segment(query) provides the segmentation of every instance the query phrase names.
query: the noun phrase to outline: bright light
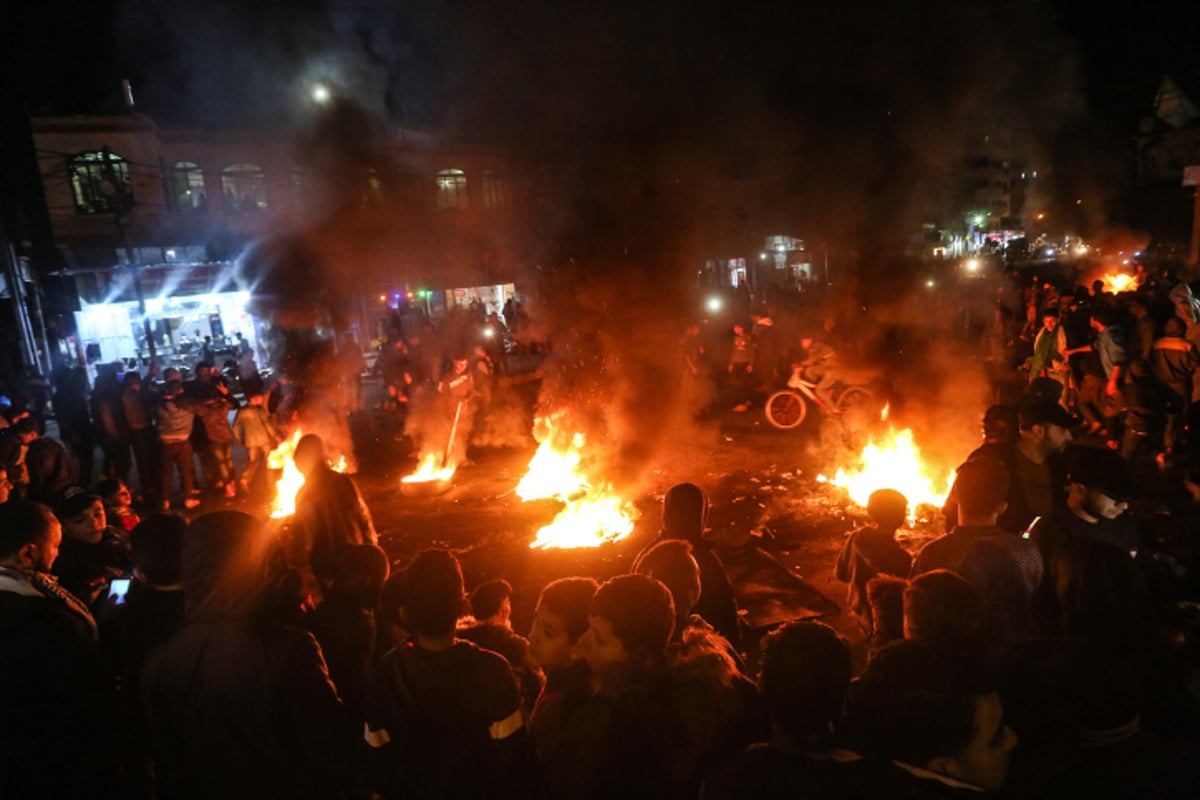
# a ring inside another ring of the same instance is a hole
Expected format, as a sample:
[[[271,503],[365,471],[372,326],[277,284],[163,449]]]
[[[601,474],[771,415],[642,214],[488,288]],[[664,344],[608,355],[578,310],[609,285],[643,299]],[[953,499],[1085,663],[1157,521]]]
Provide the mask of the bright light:
[[[979,267],[979,262],[975,259],[970,259],[965,262],[965,269],[968,271],[973,273],[978,271]]]
[[[760,254],[760,259],[762,260],[766,260],[768,256],[767,253],[764,252]]]
[[[713,296],[708,299],[706,305],[707,309],[712,312],[718,312],[722,307],[722,300],[718,297]]]
[[[927,288],[934,288],[935,284],[935,282],[931,279],[926,281],[926,284],[925,284]]]
[[[482,332],[485,337],[490,338],[494,337],[495,333],[494,329],[491,327],[485,327]]]
[[[328,86],[322,83],[316,83],[312,86],[310,94],[313,101],[320,104],[325,104],[331,99],[332,95],[331,91]]]
[[[1078,255],[1085,255],[1088,251],[1087,246],[1082,244],[1077,246],[1076,251]]]

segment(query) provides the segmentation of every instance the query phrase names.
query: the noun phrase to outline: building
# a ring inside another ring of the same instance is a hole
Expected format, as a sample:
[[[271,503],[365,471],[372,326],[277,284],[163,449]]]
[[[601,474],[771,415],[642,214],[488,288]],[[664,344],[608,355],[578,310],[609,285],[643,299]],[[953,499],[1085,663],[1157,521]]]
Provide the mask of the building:
[[[163,128],[142,114],[112,117],[49,117],[30,120],[45,200],[67,284],[78,305],[67,346],[95,363],[158,357],[161,364],[194,362],[199,339],[210,337],[219,348],[241,334],[265,359],[263,327],[278,323],[274,313],[302,303],[313,306],[330,333],[350,333],[362,344],[376,336],[382,315],[411,302],[435,317],[450,307],[479,301],[497,312],[519,290],[527,267],[520,217],[523,190],[502,150],[442,142],[428,133],[332,124],[301,132],[183,130]]]

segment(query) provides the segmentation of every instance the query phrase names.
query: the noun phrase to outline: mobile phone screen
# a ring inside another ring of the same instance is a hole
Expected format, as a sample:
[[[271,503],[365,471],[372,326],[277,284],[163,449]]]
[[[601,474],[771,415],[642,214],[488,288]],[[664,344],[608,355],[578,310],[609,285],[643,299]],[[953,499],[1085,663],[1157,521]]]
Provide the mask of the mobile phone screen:
[[[115,579],[110,582],[110,586],[108,596],[114,600],[117,605],[124,603],[129,589],[130,579]]]

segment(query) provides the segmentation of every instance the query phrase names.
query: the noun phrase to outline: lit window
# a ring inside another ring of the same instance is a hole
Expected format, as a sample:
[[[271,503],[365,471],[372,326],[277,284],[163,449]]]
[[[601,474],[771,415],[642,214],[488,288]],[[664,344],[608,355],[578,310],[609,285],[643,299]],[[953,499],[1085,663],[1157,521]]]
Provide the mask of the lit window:
[[[503,179],[498,174],[492,171],[485,171],[480,174],[483,203],[484,208],[501,209],[506,207],[504,192]]]
[[[226,211],[230,213],[247,213],[264,210],[268,207],[265,174],[259,165],[247,163],[240,163],[227,166],[222,172],[221,177],[222,192]]]
[[[464,171],[460,169],[446,169],[438,172],[436,179],[437,193],[436,206],[439,210],[446,209],[468,209],[467,180]]]
[[[100,151],[85,152],[72,157],[68,161],[69,178],[77,213],[84,214],[116,213],[129,210],[134,203],[127,162],[106,148]]]
[[[207,211],[207,198],[203,173],[196,163],[188,161],[179,161],[173,165],[171,175],[171,189],[175,212],[185,215],[202,214]]]

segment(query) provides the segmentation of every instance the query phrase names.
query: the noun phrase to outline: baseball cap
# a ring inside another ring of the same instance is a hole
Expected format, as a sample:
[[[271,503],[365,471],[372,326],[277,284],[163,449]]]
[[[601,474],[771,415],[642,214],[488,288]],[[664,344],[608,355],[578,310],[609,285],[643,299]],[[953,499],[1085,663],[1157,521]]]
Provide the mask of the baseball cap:
[[[1128,501],[1140,493],[1140,488],[1134,478],[1132,470],[1127,462],[1115,451],[1106,448],[1092,447],[1084,445],[1071,445],[1063,452],[1066,460],[1068,482],[1081,484],[1089,488],[1097,489],[1116,501]]]
[[[55,498],[53,505],[53,511],[58,520],[67,520],[77,515],[92,506],[94,502],[101,499],[99,495],[81,485],[71,485],[63,489]]]
[[[1054,425],[1069,429],[1076,427],[1078,423],[1063,407],[1056,402],[1050,401],[1037,401],[1024,406],[1019,413],[1020,427],[1025,430],[1037,425]]]

